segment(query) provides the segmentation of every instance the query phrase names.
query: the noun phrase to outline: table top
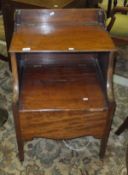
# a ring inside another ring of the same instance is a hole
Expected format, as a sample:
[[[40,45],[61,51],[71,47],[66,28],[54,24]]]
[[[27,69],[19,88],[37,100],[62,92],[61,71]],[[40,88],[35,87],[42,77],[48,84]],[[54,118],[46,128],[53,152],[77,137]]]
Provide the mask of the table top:
[[[115,51],[115,46],[109,35],[105,30],[100,24],[99,17],[101,14],[101,10],[91,9],[93,10],[85,9],[52,9],[50,10],[21,10],[17,11],[16,27],[13,36],[10,49],[10,52],[84,52],[101,51],[99,52],[106,51]]]

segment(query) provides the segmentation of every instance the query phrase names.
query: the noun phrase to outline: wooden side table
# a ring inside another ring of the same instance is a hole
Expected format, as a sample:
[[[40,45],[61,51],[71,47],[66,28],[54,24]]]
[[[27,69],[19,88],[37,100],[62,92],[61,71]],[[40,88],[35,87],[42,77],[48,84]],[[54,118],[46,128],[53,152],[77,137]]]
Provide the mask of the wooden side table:
[[[56,139],[67,139],[90,135],[95,137],[101,139],[100,157],[103,158],[105,153],[108,138],[111,126],[112,118],[115,108],[115,104],[112,87],[113,63],[114,53],[116,49],[111,39],[108,34],[104,29],[103,10],[67,9],[52,9],[50,10],[20,10],[16,11],[15,31],[13,35],[10,49],[12,69],[13,79],[13,111],[16,130],[16,134],[19,152],[20,161],[24,159],[23,148],[24,141],[30,140],[35,137],[42,137]]]

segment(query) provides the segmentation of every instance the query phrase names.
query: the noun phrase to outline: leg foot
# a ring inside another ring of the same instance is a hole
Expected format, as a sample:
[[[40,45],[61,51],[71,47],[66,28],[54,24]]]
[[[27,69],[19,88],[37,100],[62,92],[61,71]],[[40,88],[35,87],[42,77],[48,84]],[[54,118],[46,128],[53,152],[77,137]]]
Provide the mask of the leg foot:
[[[18,144],[18,148],[19,154],[18,152],[19,159],[21,162],[24,161],[24,154],[23,143],[19,144],[21,145]]]
[[[106,124],[106,127],[104,136],[101,141],[100,154],[99,155],[101,159],[103,159],[105,155],[107,144],[109,135],[111,128],[112,120],[115,109],[115,102],[109,104],[109,108],[108,117],[109,119]]]
[[[107,142],[108,138],[105,138],[101,140],[100,153],[99,152],[100,159],[104,159],[105,154],[107,145]]]

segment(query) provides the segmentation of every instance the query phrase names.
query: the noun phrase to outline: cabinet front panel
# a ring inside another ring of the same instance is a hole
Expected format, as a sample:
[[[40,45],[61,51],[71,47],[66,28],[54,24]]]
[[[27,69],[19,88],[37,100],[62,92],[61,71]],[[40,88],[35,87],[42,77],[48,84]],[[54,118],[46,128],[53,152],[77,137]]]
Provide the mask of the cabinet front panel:
[[[48,112],[39,112],[34,111],[36,112],[20,112],[20,120],[21,130],[22,136],[24,140],[28,140],[33,138],[36,137],[43,137],[47,138],[58,139],[73,138],[83,136],[92,135],[99,138],[102,138],[104,133],[106,124],[107,116],[107,111],[97,112],[76,111],[64,111],[66,112],[61,111],[53,112],[54,111]]]

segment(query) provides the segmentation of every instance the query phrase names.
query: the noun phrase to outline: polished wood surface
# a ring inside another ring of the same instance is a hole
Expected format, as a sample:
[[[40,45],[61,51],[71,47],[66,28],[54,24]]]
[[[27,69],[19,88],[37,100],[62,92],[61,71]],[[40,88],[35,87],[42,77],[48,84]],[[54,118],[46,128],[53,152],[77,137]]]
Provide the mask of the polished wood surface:
[[[93,8],[98,6],[98,0],[63,0],[1,0],[2,7],[2,11],[4,23],[5,29],[5,33],[7,45],[8,50],[9,49],[11,40],[12,39],[12,35],[14,30],[14,18],[15,10],[18,9],[35,9],[40,8],[38,9],[47,8],[89,8],[87,7]]]
[[[98,111],[96,110],[102,111],[107,108],[107,103],[102,90],[100,83],[99,77],[101,76],[100,73],[97,77],[97,69],[95,59],[92,58],[88,59],[85,55],[86,62],[82,66],[79,61],[79,65],[65,65],[67,66],[62,65],[58,65],[54,64],[50,66],[48,65],[38,65],[31,67],[26,66],[23,77],[23,85],[21,90],[20,99],[20,111],[25,112],[34,110],[47,111],[75,110]],[[71,55],[66,59],[70,59],[71,56],[74,57]],[[89,92],[91,88],[91,93]],[[71,60],[74,62],[74,59]],[[80,57],[80,55],[77,56]]]
[[[11,46],[10,48],[10,52],[23,52],[27,47],[30,52],[42,51],[45,52],[49,51],[54,52],[69,51],[73,52],[82,51],[104,51],[115,50],[115,46],[113,44],[112,40],[108,37],[108,33],[103,31],[105,30],[99,26],[97,21],[99,16],[98,11],[92,10],[92,13],[88,13],[90,10],[79,10],[71,9],[73,10],[64,9],[62,13],[61,10],[42,10],[44,11],[38,10],[34,11],[28,10],[17,11],[17,13],[20,13],[20,19],[18,16],[17,23],[18,23],[16,32],[14,33]],[[32,12],[34,17],[30,17]],[[36,40],[36,42],[31,42],[34,41]],[[29,31],[29,33],[26,32]],[[36,20],[36,25],[35,23]]]
[[[94,58],[89,55],[77,55],[80,59],[76,59],[76,54],[70,54],[60,57],[62,55],[54,55],[51,54],[49,59],[42,59],[43,65],[34,64],[33,66],[29,64],[25,67],[22,84],[19,102],[19,112],[21,128],[23,139],[28,140],[32,139],[33,136],[38,137],[44,137],[57,139],[78,137],[88,135],[92,135],[98,138],[102,138],[106,123],[107,119],[107,110],[108,108],[106,99],[104,93],[100,84],[100,73],[97,77],[97,66]],[[54,61],[55,56],[58,61]],[[48,65],[47,62],[48,60],[50,60]]]
[[[57,111],[59,112],[53,111],[49,111],[44,112],[36,111],[25,112],[27,113],[20,112],[20,126],[23,140],[30,140],[35,137],[42,137],[54,139],[69,139],[84,136],[94,136],[97,138],[103,138],[103,135],[106,124],[107,119],[107,115],[106,111],[98,112],[100,111],[94,112],[96,113],[90,112],[78,110],[70,111],[72,110],[68,111]]]
[[[104,16],[101,10],[82,10],[74,9],[70,10],[66,9],[60,10],[61,9],[53,10],[21,10],[16,12],[15,32],[14,33],[10,49],[13,74],[13,111],[15,122],[18,147],[20,160],[24,160],[23,147],[24,141],[29,140],[35,137],[43,137],[55,139],[65,139],[74,138],[82,136],[92,136],[101,139],[100,158],[104,157],[111,125],[113,114],[115,107],[112,84],[113,66],[113,62],[115,47],[110,37],[104,28]]]

